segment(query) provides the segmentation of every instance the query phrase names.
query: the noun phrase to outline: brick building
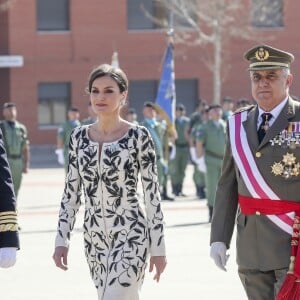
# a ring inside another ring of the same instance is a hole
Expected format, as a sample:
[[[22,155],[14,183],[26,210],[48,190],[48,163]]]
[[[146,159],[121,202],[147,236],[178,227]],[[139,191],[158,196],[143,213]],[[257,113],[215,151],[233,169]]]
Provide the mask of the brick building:
[[[10,101],[16,102],[19,110],[19,119],[28,126],[31,144],[55,144],[58,125],[65,120],[67,107],[71,105],[80,108],[82,118],[86,117],[88,98],[85,92],[87,77],[92,67],[104,62],[110,63],[113,51],[118,51],[120,65],[128,74],[130,82],[129,102],[139,113],[144,102],[154,100],[161,71],[162,59],[166,46],[165,30],[159,28],[140,11],[140,2],[144,4],[149,11],[158,12],[153,8],[154,0],[89,0],[85,1],[75,0],[9,0],[11,5],[8,9],[0,12],[0,55],[21,55],[24,60],[23,67],[0,67],[0,106],[3,102]],[[259,32],[257,40],[245,42],[235,41],[230,46],[229,75],[223,83],[222,95],[237,99],[241,97],[251,98],[246,62],[241,57],[245,50],[260,42],[265,42],[263,36],[268,37],[267,43],[292,52],[296,58],[292,71],[295,76],[295,81],[291,93],[300,96],[300,88],[297,84],[300,65],[300,45],[297,41],[299,18],[300,2],[277,0],[278,5],[275,12],[278,17],[275,24],[264,24],[256,15],[253,30]],[[213,94],[212,75],[205,66],[201,57],[203,46],[191,47],[176,44],[175,53],[175,64],[177,101],[186,104],[190,114],[199,98],[203,98],[210,102]],[[245,10],[258,1],[245,0]]]

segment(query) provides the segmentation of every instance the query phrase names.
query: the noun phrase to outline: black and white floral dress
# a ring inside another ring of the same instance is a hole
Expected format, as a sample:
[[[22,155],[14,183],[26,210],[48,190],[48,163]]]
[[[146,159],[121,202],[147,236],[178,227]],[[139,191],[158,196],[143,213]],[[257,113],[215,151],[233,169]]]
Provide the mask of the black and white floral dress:
[[[60,210],[56,246],[69,246],[70,235],[75,223],[76,215],[81,203],[81,191],[83,190],[85,198],[84,233],[85,251],[91,274],[101,300],[134,300],[139,299],[138,293],[143,280],[148,256],[165,256],[164,229],[163,215],[161,210],[159,190],[157,178],[156,161],[153,142],[147,128],[135,125],[130,127],[126,135],[114,142],[102,144],[102,148],[88,137],[88,126],[77,127],[73,130],[70,141],[68,173]],[[144,194],[144,203],[140,203],[137,196],[137,185],[140,172]]]

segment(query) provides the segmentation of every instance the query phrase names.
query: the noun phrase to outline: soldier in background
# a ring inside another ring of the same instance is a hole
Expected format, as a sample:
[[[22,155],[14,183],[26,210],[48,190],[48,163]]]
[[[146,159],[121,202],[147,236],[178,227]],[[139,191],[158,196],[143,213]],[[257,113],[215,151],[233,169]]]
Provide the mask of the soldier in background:
[[[230,115],[231,116],[233,113],[234,107],[234,103],[232,98],[228,96],[227,96],[223,98],[222,105],[223,114],[222,115],[222,119],[226,121]]]
[[[13,180],[15,196],[17,197],[18,195],[22,180],[23,173],[28,173],[30,158],[30,154],[29,143],[26,126],[17,121],[17,112],[16,103],[8,102],[3,104],[3,114],[4,120],[0,124],[1,129],[3,134],[3,139],[7,154],[7,156],[11,171]]]
[[[146,127],[149,131],[153,140],[156,155],[157,163],[157,168],[159,185],[161,189],[161,196],[162,200],[167,200],[171,201],[175,199],[167,195],[167,182],[168,166],[166,161],[164,157],[164,138],[166,130],[166,123],[157,121],[156,117],[157,113],[156,114],[155,104],[151,102],[144,102],[143,113],[144,119],[141,123],[141,125]]]
[[[206,101],[199,100],[196,111],[191,114],[190,119],[190,127],[189,131],[190,135],[189,143],[190,151],[190,157],[193,164],[194,165],[193,180],[195,184],[197,197],[201,199],[206,198],[205,187],[205,173],[201,172],[198,167],[197,163],[196,146],[196,140],[197,132],[202,123],[206,121],[206,117],[207,113],[206,111],[208,108]]]
[[[226,124],[222,117],[222,107],[219,105],[211,105],[208,112],[209,116],[209,120],[204,124],[200,128],[197,133],[197,139],[196,148],[198,159],[198,164],[200,171],[206,172],[205,173],[206,182],[207,200],[209,211],[209,222],[211,222],[213,211],[215,193],[218,182],[221,172],[221,168],[224,154],[226,138]]]
[[[136,110],[133,108],[129,108],[126,114],[126,119],[127,121],[136,125],[138,125],[137,116]]]
[[[248,99],[244,98],[240,98],[237,102],[236,104],[236,108],[237,110],[242,108],[245,107],[246,107],[252,104],[250,102]]]
[[[81,121],[81,125],[89,125],[94,123],[97,122],[97,117],[95,113],[92,108],[91,104],[89,101],[88,108],[88,117],[84,119]]]
[[[177,137],[175,141],[175,150],[176,148],[175,157],[170,162],[170,174],[173,191],[174,196],[185,196],[182,192],[184,178],[186,169],[189,159],[189,137],[190,119],[185,116],[186,110],[183,104],[176,105],[176,113],[175,126],[177,134]]]
[[[57,140],[57,146],[56,153],[58,157],[58,162],[63,165],[65,166],[65,170],[67,173],[68,161],[68,156],[69,142],[71,133],[74,128],[80,125],[79,117],[80,115],[78,108],[72,107],[68,109],[68,116],[67,114],[68,120],[58,129]]]

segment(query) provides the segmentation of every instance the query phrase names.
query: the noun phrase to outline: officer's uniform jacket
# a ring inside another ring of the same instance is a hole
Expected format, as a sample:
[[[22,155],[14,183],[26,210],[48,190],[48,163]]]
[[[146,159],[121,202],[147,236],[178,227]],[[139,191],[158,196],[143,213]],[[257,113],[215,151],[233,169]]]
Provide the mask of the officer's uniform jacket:
[[[16,208],[16,201],[13,186],[11,174],[8,163],[6,153],[3,142],[3,137],[0,129],[0,248],[9,247],[14,247],[19,248],[19,243],[18,230]]]
[[[241,214],[238,206],[238,194],[249,197],[252,197],[238,169],[232,155],[230,141],[228,138],[222,169],[222,174],[217,187],[214,214],[211,229],[211,243],[216,242],[224,242],[229,249],[231,239],[236,221],[237,227],[237,262],[240,267],[259,269],[263,271],[285,268],[289,266],[289,259],[291,252],[290,235],[278,227],[264,215],[245,215]],[[257,129],[258,107],[254,106],[247,108],[248,112],[248,117],[243,123],[250,149],[260,172],[265,180],[274,192],[279,196],[281,200],[288,200],[300,203],[300,171],[298,176],[291,176],[286,179],[281,175],[277,175],[272,172],[272,166],[277,163],[283,160],[283,156],[288,153],[293,154],[296,158],[296,162],[300,162],[300,146],[293,149],[275,144],[273,147],[270,140],[274,139],[281,132],[289,126],[289,122],[300,122],[300,103],[289,98],[283,109],[275,121],[266,133],[265,137],[259,145],[257,134]]]

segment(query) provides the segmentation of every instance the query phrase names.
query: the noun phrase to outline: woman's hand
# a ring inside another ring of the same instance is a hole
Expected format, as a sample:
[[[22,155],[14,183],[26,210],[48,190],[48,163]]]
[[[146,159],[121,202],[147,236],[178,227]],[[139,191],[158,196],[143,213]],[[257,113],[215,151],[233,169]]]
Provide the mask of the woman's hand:
[[[166,258],[165,256],[152,256],[150,259],[149,273],[150,272],[152,272],[155,265],[156,273],[153,279],[159,282],[160,278],[160,276],[163,272],[165,268],[167,263]]]
[[[53,255],[53,259],[57,267],[63,269],[61,270],[66,270],[68,269],[67,264],[68,249],[67,247],[59,246],[55,248],[55,251]]]

